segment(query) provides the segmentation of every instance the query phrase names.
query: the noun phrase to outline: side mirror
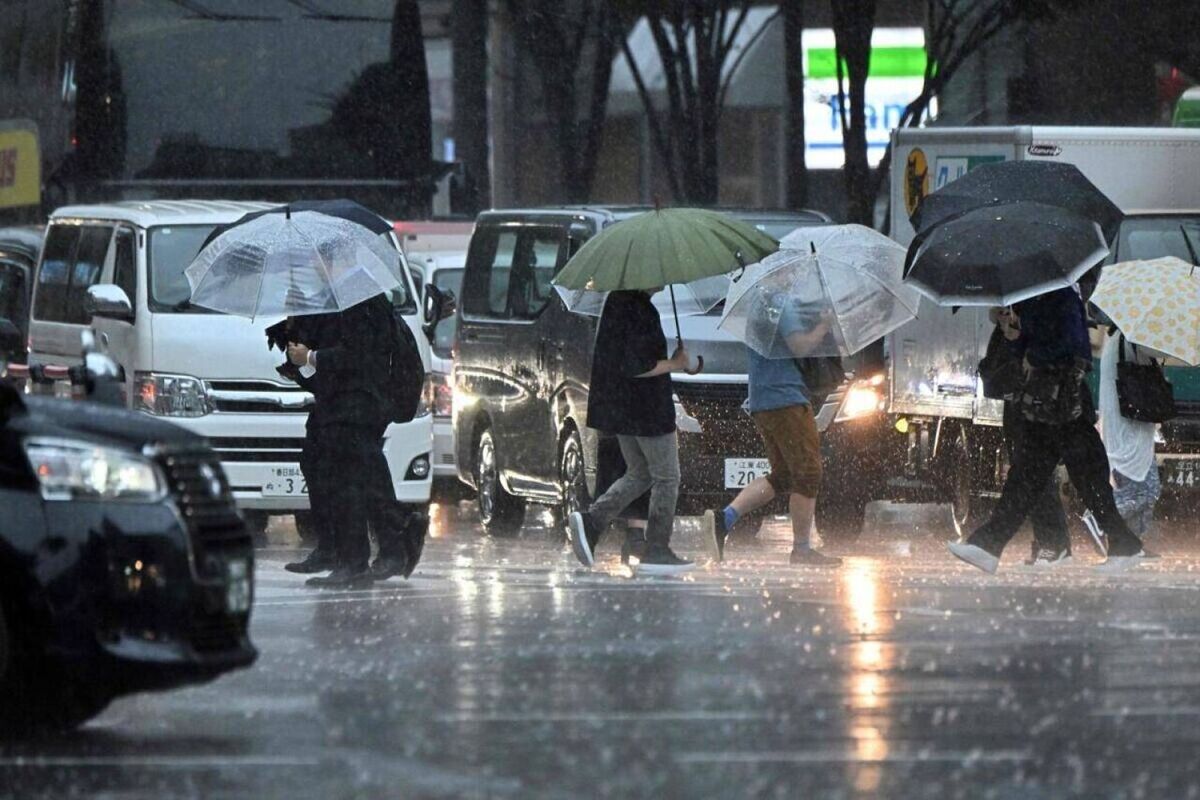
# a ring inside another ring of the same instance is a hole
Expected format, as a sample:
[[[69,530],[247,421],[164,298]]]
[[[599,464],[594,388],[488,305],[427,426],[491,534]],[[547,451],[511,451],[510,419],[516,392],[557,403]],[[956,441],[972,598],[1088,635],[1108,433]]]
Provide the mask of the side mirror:
[[[6,318],[0,318],[0,358],[7,361],[14,360],[14,357],[25,354],[25,341],[20,331],[12,321]]]
[[[457,309],[456,299],[453,292],[441,289],[432,284],[425,284],[423,314],[426,325],[436,325],[436,323],[453,316]]]
[[[124,290],[114,284],[99,284],[88,288],[84,306],[88,316],[107,318],[125,321],[132,321],[134,317],[132,304]]]

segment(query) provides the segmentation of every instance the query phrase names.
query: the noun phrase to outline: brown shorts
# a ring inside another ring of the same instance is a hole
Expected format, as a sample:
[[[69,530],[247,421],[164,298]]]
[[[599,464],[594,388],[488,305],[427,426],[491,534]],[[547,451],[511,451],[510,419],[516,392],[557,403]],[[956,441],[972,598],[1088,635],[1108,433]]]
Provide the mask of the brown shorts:
[[[772,472],[767,478],[777,495],[799,494],[809,498],[817,498],[822,476],[819,434],[811,407],[807,405],[794,405],[778,409],[753,413],[752,418],[765,445]]]

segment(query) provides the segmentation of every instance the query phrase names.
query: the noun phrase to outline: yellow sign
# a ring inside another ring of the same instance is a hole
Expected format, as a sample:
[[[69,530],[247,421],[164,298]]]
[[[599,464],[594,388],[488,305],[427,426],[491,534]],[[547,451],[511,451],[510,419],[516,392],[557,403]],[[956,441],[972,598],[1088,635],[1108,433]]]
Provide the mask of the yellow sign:
[[[40,154],[36,126],[31,122],[20,120],[16,121],[0,121],[0,208],[40,205],[41,199]]]
[[[930,177],[929,166],[925,155],[920,148],[914,148],[907,157],[904,178],[904,197],[907,214],[911,216],[916,210],[922,199],[929,193],[930,183]]]

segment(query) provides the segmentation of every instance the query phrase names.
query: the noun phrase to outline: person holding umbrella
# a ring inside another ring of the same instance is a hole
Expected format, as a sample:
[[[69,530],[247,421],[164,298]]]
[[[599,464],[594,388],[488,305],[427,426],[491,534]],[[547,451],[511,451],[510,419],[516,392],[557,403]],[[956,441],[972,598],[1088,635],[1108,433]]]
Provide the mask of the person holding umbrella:
[[[696,209],[656,209],[610,226],[585,244],[553,281],[568,308],[576,309],[585,298],[595,298],[597,292],[608,292],[597,333],[588,402],[588,426],[615,435],[626,465],[626,473],[586,510],[571,513],[568,521],[572,548],[580,562],[590,568],[594,563],[596,546],[613,518],[648,489],[651,493],[645,549],[636,566],[638,573],[668,575],[691,569],[693,564],[673,553],[669,546],[679,485],[678,447],[670,372],[690,370],[690,360],[680,334],[673,287],[729,273],[740,263],[757,261],[776,249],[776,242],[753,227],[711,211]],[[676,347],[669,357],[661,317],[650,297],[668,287],[676,326]]]
[[[804,359],[850,355],[915,317],[919,299],[916,292],[902,283],[904,249],[886,237],[861,225],[805,227],[782,239],[780,251],[747,270],[730,289],[720,327],[747,343],[749,394],[746,406],[764,443],[771,473],[750,483],[725,509],[706,511],[704,523],[713,559],[721,562],[728,534],[739,518],[786,494],[793,528],[792,565],[836,567],[842,560],[818,553],[812,545],[814,514],[822,477],[820,439],[810,395],[821,387],[807,385],[802,369]]]

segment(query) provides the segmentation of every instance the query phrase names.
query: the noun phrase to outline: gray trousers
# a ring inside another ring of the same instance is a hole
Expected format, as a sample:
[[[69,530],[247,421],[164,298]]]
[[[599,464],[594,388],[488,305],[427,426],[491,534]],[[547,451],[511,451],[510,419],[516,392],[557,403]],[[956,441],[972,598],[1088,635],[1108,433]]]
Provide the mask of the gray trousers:
[[[589,516],[599,530],[606,530],[612,520],[648,490],[651,491],[646,535],[648,543],[667,545],[671,536],[680,483],[680,473],[677,433],[653,437],[618,436],[618,442],[627,470],[588,510]]]

